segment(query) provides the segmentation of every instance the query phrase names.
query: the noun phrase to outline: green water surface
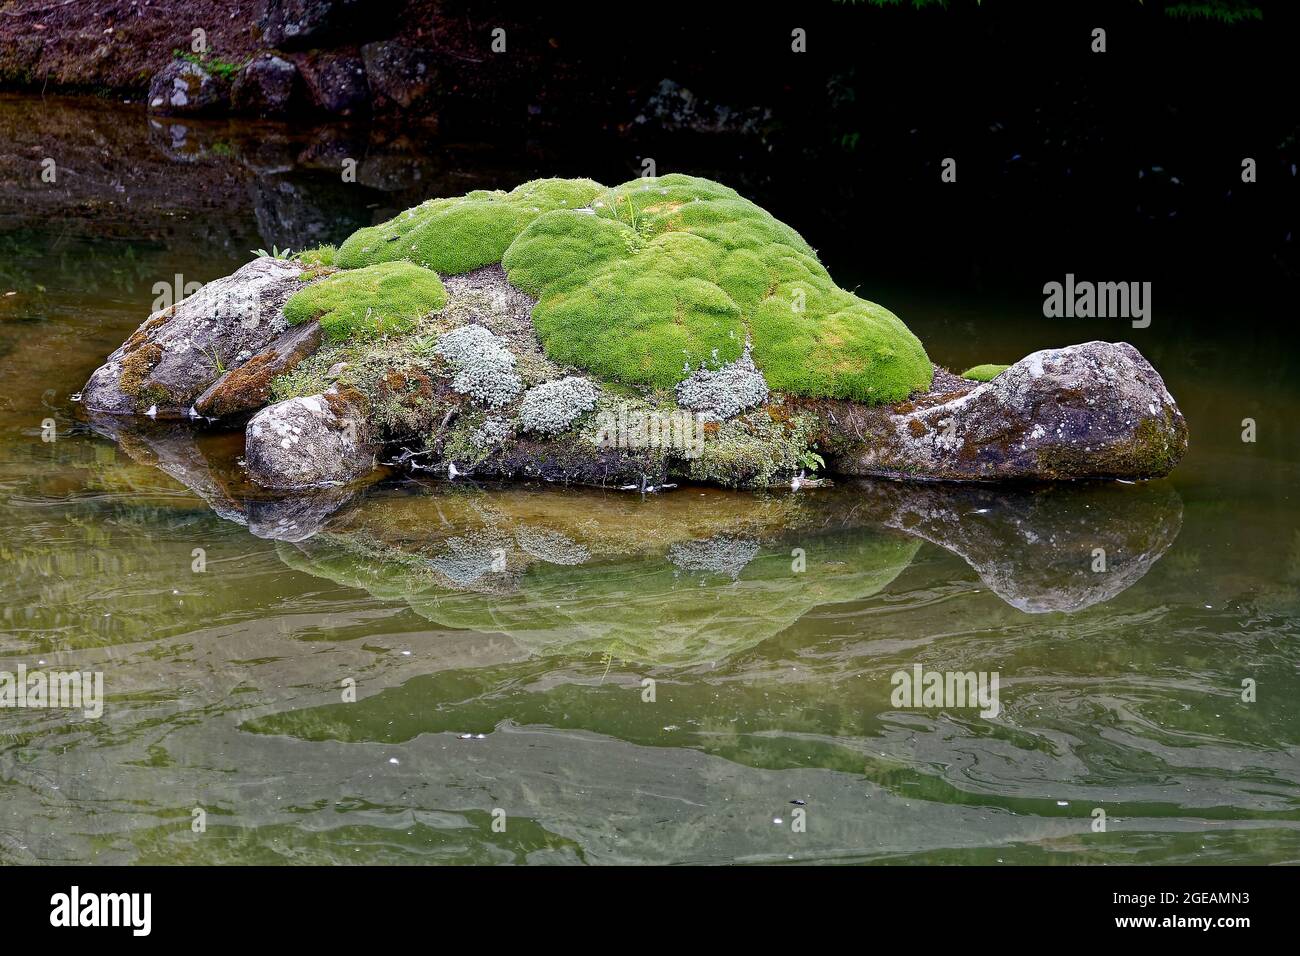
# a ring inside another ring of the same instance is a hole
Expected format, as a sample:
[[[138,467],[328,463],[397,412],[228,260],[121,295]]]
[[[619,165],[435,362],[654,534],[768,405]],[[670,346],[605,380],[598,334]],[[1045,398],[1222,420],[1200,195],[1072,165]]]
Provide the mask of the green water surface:
[[[181,428],[94,430],[71,398],[93,369],[147,316],[159,282],[206,281],[234,270],[255,247],[329,240],[426,196],[515,183],[549,169],[537,156],[353,138],[354,132],[151,122],[138,109],[8,97],[0,107],[0,666],[103,672],[107,701],[99,720],[57,709],[0,709],[0,861],[8,863],[693,863],[791,861],[903,863],[1264,863],[1300,861],[1300,530],[1296,363],[1246,296],[1231,317],[1165,307],[1146,331],[1101,321],[1051,322],[1037,313],[1036,290],[977,298],[863,275],[861,291],[902,315],[939,361],[956,369],[1090,338],[1131,340],[1161,371],[1190,423],[1191,451],[1170,479],[1149,483],[999,490],[843,482],[828,492],[746,494],[691,487],[661,496],[397,479],[289,502],[266,500],[239,478],[238,439]],[[999,673],[1000,713],[894,706],[892,674],[924,669]],[[366,152],[358,185],[345,189],[330,168],[331,144]],[[812,220],[795,223],[832,264],[854,262],[851,239],[819,236]],[[42,157],[58,160],[57,183],[40,181]],[[1241,441],[1241,420],[1256,419],[1258,441]]]

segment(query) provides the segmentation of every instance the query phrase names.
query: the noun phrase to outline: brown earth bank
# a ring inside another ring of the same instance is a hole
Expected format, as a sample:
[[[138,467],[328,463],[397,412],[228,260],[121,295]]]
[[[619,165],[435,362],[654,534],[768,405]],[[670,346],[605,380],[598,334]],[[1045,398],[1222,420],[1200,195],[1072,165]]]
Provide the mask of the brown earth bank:
[[[213,112],[259,112],[256,103],[241,110],[227,95],[240,70],[261,53],[280,54],[300,72],[294,87],[295,107],[342,115],[380,111],[425,115],[435,112],[435,92],[441,98],[468,84],[479,94],[506,87],[525,71],[536,74],[539,58],[560,45],[552,38],[543,38],[545,17],[521,4],[433,2],[426,0],[71,0],[0,0],[0,84],[11,88],[89,92],[135,100],[146,98],[154,75],[180,56],[187,57],[217,75],[228,86]],[[317,91],[314,74],[340,60],[359,65],[361,109],[330,102],[330,90]],[[494,28],[516,37],[516,48],[489,61]],[[407,53],[424,55],[428,62],[417,69]],[[427,72],[421,83],[410,85],[413,75]]]

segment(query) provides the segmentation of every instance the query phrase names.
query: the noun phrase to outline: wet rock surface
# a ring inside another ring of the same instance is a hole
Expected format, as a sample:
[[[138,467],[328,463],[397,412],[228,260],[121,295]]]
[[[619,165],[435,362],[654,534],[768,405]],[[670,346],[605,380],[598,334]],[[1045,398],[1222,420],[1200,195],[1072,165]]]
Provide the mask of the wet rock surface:
[[[274,54],[264,54],[251,61],[240,73],[232,85],[231,94],[232,107],[239,112],[265,117],[276,117],[286,115],[293,105],[298,84],[298,70],[292,63]]]
[[[272,343],[288,328],[282,309],[289,296],[306,284],[301,264],[261,256],[228,276],[214,281],[174,305],[155,313],[93,373],[81,395],[88,410],[116,414],[142,414],[160,418],[187,418],[193,401],[229,370],[237,369]]]
[[[323,339],[319,322],[312,322],[286,329],[275,341],[241,365],[225,373],[195,400],[194,411],[207,418],[231,418],[251,413],[266,405],[271,397],[271,386],[275,377],[293,370],[300,362],[317,351]]]
[[[939,480],[972,480],[1116,478],[1137,479],[1166,475],[1185,453],[1188,438],[1186,423],[1158,373],[1132,345],[1096,341],[1063,348],[1038,351],[1020,360],[990,382],[974,386],[966,381],[953,392],[934,391],[910,401],[883,408],[856,408],[847,415],[849,427],[862,439],[835,460],[836,471],[852,475]]]
[[[151,80],[148,98],[148,106],[151,111],[175,115],[197,115],[216,112],[224,108],[228,102],[229,88],[226,82],[200,65],[186,60],[176,59],[164,66]]]
[[[245,461],[250,476],[266,488],[301,488],[347,483],[369,474],[374,469],[376,446],[368,440],[368,428],[362,411],[334,393],[290,399],[266,407],[251,419],[246,429]]]

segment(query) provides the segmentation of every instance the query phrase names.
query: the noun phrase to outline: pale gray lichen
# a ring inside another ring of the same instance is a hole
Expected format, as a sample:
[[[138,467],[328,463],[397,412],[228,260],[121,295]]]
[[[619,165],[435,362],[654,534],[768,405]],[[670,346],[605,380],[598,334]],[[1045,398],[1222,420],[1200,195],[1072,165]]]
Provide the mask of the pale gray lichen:
[[[667,557],[672,564],[683,571],[713,573],[737,579],[746,566],[757,556],[759,549],[758,541],[739,539],[724,535],[719,535],[709,539],[689,541],[672,544]]]
[[[715,370],[701,367],[677,385],[677,402],[683,407],[703,414],[707,420],[724,421],[765,402],[769,396],[769,389],[761,373],[754,364],[747,347],[740,359]]]
[[[451,387],[456,391],[474,398],[490,407],[501,407],[513,400],[522,388],[522,383],[514,368],[515,358],[501,339],[483,326],[471,324],[456,328],[439,337],[436,351],[456,370]]]
[[[449,538],[443,553],[428,559],[428,564],[454,586],[465,588],[477,585],[489,574],[498,574],[507,570],[507,562],[512,542],[505,536],[498,533],[487,532]]]
[[[559,380],[544,383],[529,390],[525,395],[520,406],[520,423],[524,431],[543,434],[557,434],[568,429],[573,422],[582,415],[594,409],[599,395],[599,387],[585,378],[570,376]]]
[[[516,531],[516,539],[522,549],[531,556],[551,564],[567,566],[584,564],[591,557],[588,549],[583,545],[574,541],[562,533],[551,529],[520,526]]]
[[[473,445],[479,448],[492,448],[502,443],[510,436],[511,428],[508,423],[499,419],[488,418],[471,433],[470,439]]]

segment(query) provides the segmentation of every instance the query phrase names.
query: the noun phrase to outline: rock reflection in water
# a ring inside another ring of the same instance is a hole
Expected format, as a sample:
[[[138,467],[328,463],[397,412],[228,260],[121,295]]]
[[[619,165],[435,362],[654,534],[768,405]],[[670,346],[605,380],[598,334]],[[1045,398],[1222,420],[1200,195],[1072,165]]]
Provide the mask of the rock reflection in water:
[[[1167,483],[1062,484],[1005,488],[861,481],[818,492],[757,495],[713,489],[686,489],[654,496],[546,486],[485,487],[464,483],[408,482],[365,489],[349,486],[274,497],[246,482],[236,464],[238,436],[206,436],[187,425],[136,425],[113,419],[95,419],[94,429],[117,440],[135,459],[155,464],[202,497],[221,516],[247,526],[254,535],[294,545],[279,550],[289,566],[387,598],[405,600],[417,613],[444,626],[505,632],[533,650],[603,651],[642,661],[699,661],[761,642],[821,604],[861,600],[879,591],[909,564],[922,539],[960,556],[1002,600],[1025,613],[1074,612],[1110,600],[1137,582],[1172,544],[1182,523],[1181,499]]]
[[[818,606],[866,599],[888,585],[912,560],[923,539],[960,555],[999,598],[1026,613],[1074,612],[1109,600],[1138,581],[1171,545],[1181,524],[1181,501],[1166,485],[1103,485],[1004,490],[864,483],[823,493],[753,496],[710,490],[648,498],[574,489],[423,485],[417,494],[379,490],[335,518],[321,533],[278,550],[289,566],[380,596],[405,600],[419,614],[443,626],[506,633],[535,653],[602,653],[645,664],[702,663],[761,643]],[[1094,570],[1098,548],[1105,550],[1106,571]]]

